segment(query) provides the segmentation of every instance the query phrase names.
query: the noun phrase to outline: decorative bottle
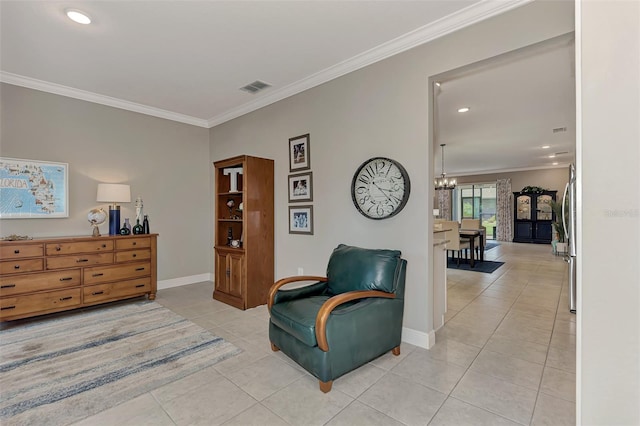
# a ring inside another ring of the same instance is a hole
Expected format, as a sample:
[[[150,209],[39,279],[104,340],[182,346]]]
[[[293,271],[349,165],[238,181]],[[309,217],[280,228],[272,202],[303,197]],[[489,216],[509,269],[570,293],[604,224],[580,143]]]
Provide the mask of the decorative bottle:
[[[142,224],[143,230],[142,234],[149,234],[150,232],[148,217],[148,215],[144,215],[143,226]]]
[[[130,223],[130,219],[129,218],[125,218],[124,225],[128,230],[130,232],[126,233],[129,234],[131,233],[132,227]]]
[[[231,242],[233,239],[233,232],[231,227],[228,228],[227,239],[227,245],[230,246],[231,246]]]
[[[134,225],[133,230],[133,234],[137,235],[139,234],[143,234],[143,226],[140,224],[139,219],[136,219],[136,225]]]

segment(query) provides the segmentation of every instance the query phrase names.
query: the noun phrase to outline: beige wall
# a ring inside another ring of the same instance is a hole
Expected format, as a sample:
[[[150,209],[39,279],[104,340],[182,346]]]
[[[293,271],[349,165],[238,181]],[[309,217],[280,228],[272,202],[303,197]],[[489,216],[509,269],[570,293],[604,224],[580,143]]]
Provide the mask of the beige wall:
[[[582,55],[578,75],[578,120],[578,179],[579,185],[578,214],[579,230],[578,249],[578,343],[577,384],[581,397],[578,401],[578,425],[640,425],[640,173],[640,86],[640,1],[584,1],[577,5],[583,12],[577,14],[577,52]]]
[[[126,183],[131,185],[132,198],[140,195],[144,202],[144,212],[149,214],[151,232],[160,234],[158,242],[158,278],[162,280],[205,274],[209,277],[212,267],[210,196],[208,129],[193,126],[2,83],[0,87],[1,111],[0,155],[5,157],[69,163],[69,217],[58,219],[0,219],[0,235],[18,234],[36,237],[91,235],[91,227],[87,220],[89,210],[101,205],[96,200],[97,182]],[[135,218],[135,203],[122,204],[122,217]],[[101,232],[107,235],[109,226],[105,223],[101,227]]]
[[[433,75],[569,32],[573,30],[573,7],[571,3],[547,2],[531,4],[347,75],[295,96],[211,129],[211,161],[239,154],[262,156],[275,159],[276,187],[276,277],[296,274],[298,267],[303,267],[305,273],[324,274],[329,254],[338,243],[345,243],[367,247],[400,249],[408,262],[405,319],[406,337],[419,344],[426,344],[426,338],[432,330],[430,290],[431,286],[431,235],[430,231],[433,165],[432,150],[428,148],[429,133],[428,78]],[[379,221],[369,220],[358,214],[351,202],[350,185],[354,171],[364,160],[376,156],[387,156],[402,163],[410,175],[412,186],[409,202],[401,213],[391,219]],[[315,228],[315,236],[288,235],[287,215],[288,138],[307,132],[311,134],[311,168],[313,172]]]
[[[538,186],[550,190],[554,190],[558,191],[558,197],[562,197],[565,186],[568,181],[568,168],[562,168],[546,169],[511,172],[487,174],[462,176],[456,177],[458,184],[495,182],[499,179],[505,179],[510,178],[513,192],[519,191],[526,186]]]

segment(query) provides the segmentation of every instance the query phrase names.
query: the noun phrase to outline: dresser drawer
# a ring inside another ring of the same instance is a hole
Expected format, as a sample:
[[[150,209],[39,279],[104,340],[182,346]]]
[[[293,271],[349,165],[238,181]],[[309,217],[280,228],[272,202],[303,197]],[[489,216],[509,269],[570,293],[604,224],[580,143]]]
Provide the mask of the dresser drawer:
[[[83,254],[74,256],[70,256],[48,257],[46,260],[46,268],[47,270],[77,267],[81,267],[94,265],[109,264],[113,263],[113,252],[108,253],[92,254]]]
[[[94,241],[69,242],[51,243],[46,244],[46,256],[82,253],[91,253],[113,251],[114,243],[113,245],[113,240],[98,240]]]
[[[71,287],[80,286],[81,282],[81,276],[80,269],[73,269],[64,271],[30,274],[24,274],[0,277],[0,296],[4,297],[17,294]]]
[[[10,261],[6,261],[0,262],[0,275],[9,274],[25,272],[34,272],[43,270],[43,258],[38,258],[36,259],[23,259]]]
[[[151,275],[151,266],[149,262],[137,262],[118,265],[86,268],[84,271],[84,285],[96,284],[106,282],[137,278]]]
[[[21,258],[35,257],[39,257],[43,255],[44,251],[42,244],[17,244],[15,245],[9,245],[0,247],[0,260],[5,260]]]
[[[140,250],[119,251],[115,253],[115,259],[116,263],[118,263],[139,260],[146,260],[151,258],[151,254],[150,249],[144,249]]]
[[[128,296],[132,296],[141,295],[149,292],[151,288],[151,281],[150,276],[138,279],[123,281],[107,284],[103,284],[86,287],[83,288],[83,300],[85,304],[99,302],[114,299],[124,298]]]
[[[115,246],[116,250],[121,250],[141,248],[147,248],[151,246],[151,239],[148,237],[137,237],[135,238],[127,238],[117,239]]]
[[[0,299],[0,319],[27,314],[76,306],[81,304],[81,288],[71,289],[48,292],[35,293],[35,294],[11,297]]]

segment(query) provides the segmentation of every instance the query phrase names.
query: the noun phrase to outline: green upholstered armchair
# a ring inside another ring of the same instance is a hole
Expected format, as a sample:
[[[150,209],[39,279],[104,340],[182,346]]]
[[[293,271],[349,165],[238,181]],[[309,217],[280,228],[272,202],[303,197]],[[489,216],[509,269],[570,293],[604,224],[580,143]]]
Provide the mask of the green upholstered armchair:
[[[272,286],[269,293],[268,306],[270,313],[269,334],[272,350],[281,351],[319,379],[321,391],[330,392],[333,380],[389,351],[396,355],[400,354],[401,333],[403,319],[406,260],[402,259],[400,251],[364,249],[340,244],[332,253],[328,264],[326,277],[300,276],[281,279]],[[297,281],[315,281],[310,285],[292,289],[281,289],[283,285]]]

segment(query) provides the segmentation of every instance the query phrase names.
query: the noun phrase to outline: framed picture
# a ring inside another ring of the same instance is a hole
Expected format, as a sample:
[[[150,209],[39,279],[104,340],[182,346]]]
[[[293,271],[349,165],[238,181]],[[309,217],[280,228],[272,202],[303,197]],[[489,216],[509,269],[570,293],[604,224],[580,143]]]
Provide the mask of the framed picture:
[[[289,234],[300,234],[313,235],[313,205],[306,205],[304,206],[289,206]]]
[[[64,218],[69,216],[68,183],[68,164],[51,162],[0,157],[0,219],[21,218]]]
[[[289,160],[290,172],[301,171],[310,169],[310,134],[306,134],[289,139]]]
[[[293,202],[312,201],[312,172],[307,172],[288,176],[288,188],[289,202]]]

